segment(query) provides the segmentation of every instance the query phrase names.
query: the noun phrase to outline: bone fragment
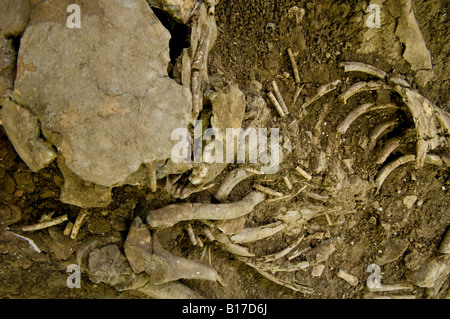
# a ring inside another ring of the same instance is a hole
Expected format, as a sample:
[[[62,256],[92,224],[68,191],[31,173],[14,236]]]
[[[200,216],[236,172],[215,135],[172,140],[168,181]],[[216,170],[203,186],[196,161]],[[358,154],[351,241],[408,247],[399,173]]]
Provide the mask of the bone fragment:
[[[312,176],[300,167],[298,166],[297,165],[296,170],[302,177],[303,177],[309,181],[312,180]]]
[[[392,154],[393,151],[399,147],[401,140],[400,138],[393,138],[386,142],[385,146],[382,148],[377,157],[376,164],[380,165],[384,163],[388,157]]]
[[[378,191],[382,185],[384,181],[389,175],[391,172],[400,166],[416,160],[416,155],[406,155],[384,166],[380,171],[375,181]],[[443,162],[439,156],[430,154],[427,154],[424,161],[425,163],[439,166],[443,166]]]
[[[289,114],[289,112],[283,98],[279,89],[276,82],[274,81],[272,81],[272,86],[275,93],[275,95],[282,109],[284,114],[287,115]]]
[[[87,215],[88,216],[90,213],[90,211],[86,209],[81,209],[76,219],[71,232],[70,237],[70,238],[75,239]]]
[[[253,268],[264,277],[269,280],[277,284],[278,285],[283,286],[295,291],[300,292],[307,294],[312,294],[313,290],[310,288],[306,286],[298,284],[294,282],[287,282],[280,279],[274,276],[269,273],[258,268],[258,266],[250,262],[246,261],[244,261],[247,265]]]
[[[300,79],[299,72],[296,60],[295,59],[294,55],[290,47],[289,49],[288,47],[287,51],[292,67],[293,70],[295,83],[300,83]]]
[[[386,76],[386,72],[383,71],[373,66],[364,63],[356,62],[344,62],[339,65],[342,67],[344,67],[344,71],[347,72],[361,72],[379,77],[380,79],[384,79]]]
[[[358,284],[358,278],[355,276],[340,268],[337,274],[338,277],[344,280],[352,286],[357,286]]]
[[[252,242],[260,240],[271,236],[283,230],[285,226],[279,221],[274,223],[258,227],[244,228],[242,232],[238,234],[231,236],[231,240],[235,243],[239,244]]]
[[[287,116],[286,115],[283,110],[279,102],[273,94],[272,92],[268,92],[267,94],[269,99],[274,106],[280,116],[281,117]]]
[[[276,191],[270,188],[257,184],[256,183],[253,187],[257,190],[268,195],[273,196],[279,197],[283,197],[283,194]]]
[[[325,84],[318,88],[316,95],[309,99],[302,105],[301,110],[303,110],[323,96],[335,90],[340,83],[341,83],[341,80],[335,80],[335,81]]]
[[[450,252],[450,230],[448,230],[440,246],[438,251],[443,254],[449,254]]]
[[[345,119],[341,122],[337,129],[338,134],[344,134],[348,129],[351,124],[360,116],[368,112],[375,111],[375,110],[394,109],[399,109],[399,107],[394,104],[374,105],[371,103],[366,103],[368,104],[364,104],[357,107],[349,113]]]
[[[220,201],[223,202],[225,201],[232,190],[233,188],[243,180],[255,174],[244,169],[236,168],[228,173],[222,182],[215,194],[214,197]]]
[[[66,213],[65,215],[46,221],[31,225],[24,226],[22,227],[22,231],[31,231],[43,229],[57,225],[67,221],[68,217]]]
[[[216,281],[218,279],[218,275],[215,269],[204,263],[194,260],[190,260],[171,254],[162,247],[156,235],[152,236],[146,225],[144,225],[141,219],[137,216],[132,224],[124,244],[124,250],[128,261],[134,273],[146,272],[150,277],[149,282],[156,285],[162,284],[180,279],[200,279]]]
[[[350,88],[339,96],[339,98],[345,105],[347,102],[347,100],[356,94],[365,91],[385,89],[386,89],[390,88],[386,84],[372,81],[370,82],[361,81],[352,85]]]
[[[394,120],[395,121],[384,122],[376,126],[373,130],[370,136],[370,143],[374,144],[378,139],[379,138],[388,132],[389,130],[390,129],[397,124],[398,124],[398,122]]]
[[[150,211],[147,216],[147,222],[152,228],[169,227],[181,221],[205,219],[208,220],[223,220],[232,219],[244,216],[251,212],[255,206],[264,200],[265,195],[261,192],[253,191],[240,201],[232,203],[222,204],[185,203],[168,205],[162,208]]]

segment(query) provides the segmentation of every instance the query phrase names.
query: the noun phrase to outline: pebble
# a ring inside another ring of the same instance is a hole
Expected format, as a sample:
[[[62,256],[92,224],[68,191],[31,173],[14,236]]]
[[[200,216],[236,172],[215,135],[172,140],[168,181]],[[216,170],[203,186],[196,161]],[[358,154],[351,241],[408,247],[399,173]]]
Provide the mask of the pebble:
[[[406,196],[403,200],[403,204],[409,209],[411,209],[417,200],[417,196],[413,195],[409,195],[411,196]]]

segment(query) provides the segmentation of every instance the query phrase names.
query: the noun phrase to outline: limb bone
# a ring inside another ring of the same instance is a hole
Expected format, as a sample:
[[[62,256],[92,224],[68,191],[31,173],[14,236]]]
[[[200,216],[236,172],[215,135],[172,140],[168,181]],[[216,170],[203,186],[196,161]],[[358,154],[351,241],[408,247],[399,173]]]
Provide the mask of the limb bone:
[[[152,228],[169,227],[181,221],[205,219],[208,220],[217,220],[234,219],[246,215],[252,211],[255,206],[264,200],[264,194],[260,192],[255,191],[248,194],[245,198],[240,201],[232,203],[222,204],[185,203],[178,204],[174,204],[155,210],[150,211],[147,216],[147,222]]]

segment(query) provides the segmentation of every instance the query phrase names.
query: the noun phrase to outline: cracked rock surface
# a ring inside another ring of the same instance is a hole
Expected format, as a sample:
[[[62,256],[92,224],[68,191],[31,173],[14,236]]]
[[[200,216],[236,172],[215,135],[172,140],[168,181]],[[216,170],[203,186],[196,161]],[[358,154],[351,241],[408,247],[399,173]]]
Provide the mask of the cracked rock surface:
[[[191,101],[191,92],[168,77],[167,68],[169,61],[169,45],[170,35],[144,0],[102,0],[81,5],[82,20],[81,29],[66,27],[66,15],[61,15],[72,1],[56,1],[40,3],[32,13],[29,24],[21,40],[14,94],[16,100],[38,118],[44,136],[53,143],[64,156],[68,168],[84,180],[107,187],[122,185],[128,176],[137,170],[141,164],[169,158],[173,143],[170,139],[171,133],[175,128],[187,127],[190,121]]]

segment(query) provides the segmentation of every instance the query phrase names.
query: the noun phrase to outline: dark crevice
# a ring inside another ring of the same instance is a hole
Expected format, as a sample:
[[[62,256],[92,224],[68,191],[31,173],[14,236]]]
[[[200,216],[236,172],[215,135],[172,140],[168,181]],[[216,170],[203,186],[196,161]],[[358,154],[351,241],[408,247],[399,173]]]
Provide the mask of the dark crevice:
[[[162,10],[152,7],[152,10],[163,25],[171,34],[171,38],[169,42],[170,58],[171,60],[168,67],[168,72],[170,77],[173,78],[173,68],[175,64],[178,57],[180,56],[184,49],[190,46],[189,40],[190,36],[190,28],[186,25],[179,23],[172,18],[169,14]]]

